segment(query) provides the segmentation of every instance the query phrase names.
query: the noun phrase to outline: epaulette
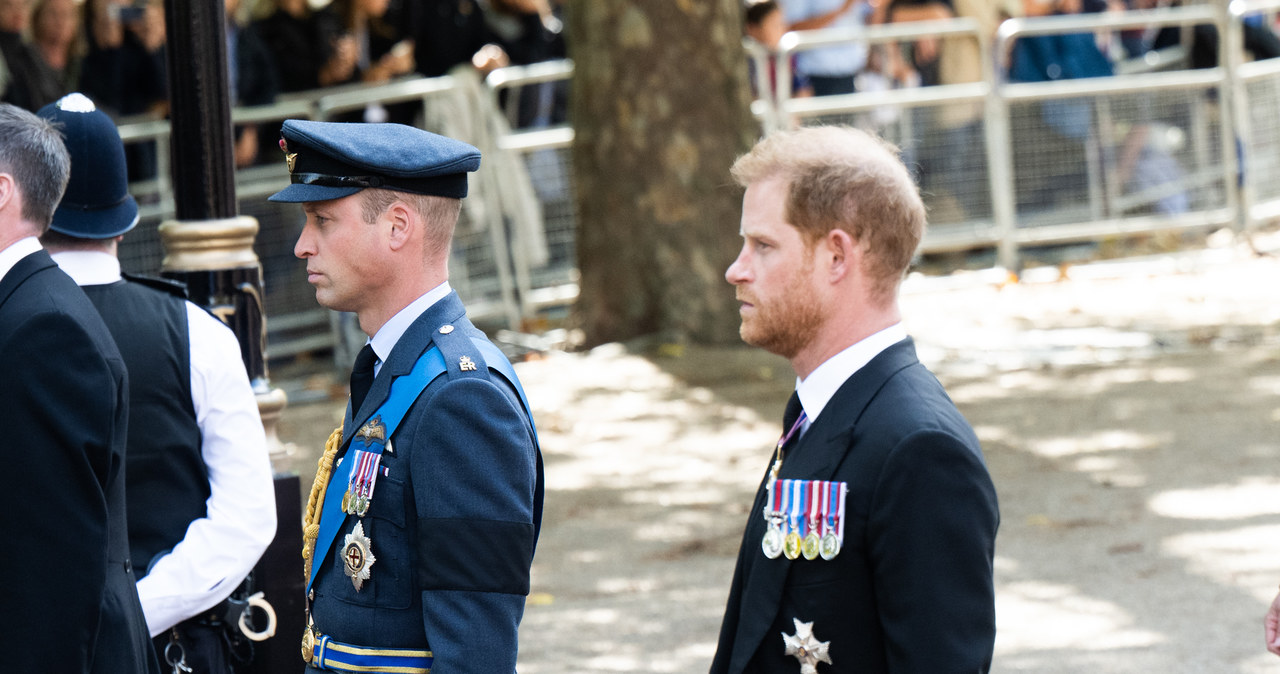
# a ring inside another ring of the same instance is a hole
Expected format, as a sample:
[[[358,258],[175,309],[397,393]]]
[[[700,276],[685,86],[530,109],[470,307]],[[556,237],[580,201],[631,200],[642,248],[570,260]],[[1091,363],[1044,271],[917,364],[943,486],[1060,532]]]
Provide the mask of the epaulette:
[[[468,333],[468,325],[443,324],[434,331],[433,340],[444,359],[450,380],[459,376],[475,376],[488,377],[488,368],[484,359],[479,350]]]
[[[122,276],[125,280],[149,287],[177,297],[184,300],[188,299],[187,286],[183,283],[175,280],[155,277],[136,275],[126,273],[122,273]]]

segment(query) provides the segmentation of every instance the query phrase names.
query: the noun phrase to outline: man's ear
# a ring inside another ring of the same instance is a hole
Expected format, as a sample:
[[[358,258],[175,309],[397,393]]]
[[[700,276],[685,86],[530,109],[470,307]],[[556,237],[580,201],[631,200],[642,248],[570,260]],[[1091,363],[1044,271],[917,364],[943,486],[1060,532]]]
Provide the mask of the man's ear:
[[[416,231],[422,227],[422,223],[413,209],[403,201],[395,199],[381,216],[389,225],[389,244],[393,250],[399,250],[414,238]]]
[[[5,173],[0,173],[0,209],[3,209],[13,201],[16,195],[17,185],[11,174]]]
[[[842,229],[831,229],[819,243],[821,253],[828,265],[827,273],[830,281],[834,284],[843,280],[855,272],[860,265],[861,248],[849,233]]]

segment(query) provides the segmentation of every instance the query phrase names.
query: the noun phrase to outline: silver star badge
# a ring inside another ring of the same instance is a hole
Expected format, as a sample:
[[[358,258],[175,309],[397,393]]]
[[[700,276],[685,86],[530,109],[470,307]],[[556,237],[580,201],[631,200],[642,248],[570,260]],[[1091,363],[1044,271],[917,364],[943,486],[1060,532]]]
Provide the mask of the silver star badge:
[[[795,629],[795,635],[782,634],[785,646],[785,654],[795,657],[801,664],[800,674],[817,674],[816,666],[818,662],[833,664],[829,654],[829,642],[820,642],[813,636],[813,622],[803,623],[798,619],[793,618]]]
[[[362,522],[357,522],[352,532],[344,537],[343,557],[345,574],[350,577],[356,590],[360,591],[364,582],[370,578],[370,567],[376,560],[371,550],[371,541],[364,533]]]

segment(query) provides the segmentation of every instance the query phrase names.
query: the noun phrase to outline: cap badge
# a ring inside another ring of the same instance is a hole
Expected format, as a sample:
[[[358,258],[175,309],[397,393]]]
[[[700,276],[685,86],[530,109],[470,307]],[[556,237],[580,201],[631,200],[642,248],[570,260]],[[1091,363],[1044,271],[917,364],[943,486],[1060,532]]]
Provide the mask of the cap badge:
[[[287,146],[287,141],[282,137],[279,141],[280,148],[286,155],[286,159],[287,167],[290,173],[293,173],[295,169],[297,158],[297,153],[289,153]]]

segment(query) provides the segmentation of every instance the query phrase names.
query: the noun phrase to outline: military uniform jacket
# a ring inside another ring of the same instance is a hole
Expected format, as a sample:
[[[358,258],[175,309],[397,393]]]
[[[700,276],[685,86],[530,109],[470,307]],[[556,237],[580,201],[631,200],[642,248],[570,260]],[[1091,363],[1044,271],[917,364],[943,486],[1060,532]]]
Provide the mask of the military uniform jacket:
[[[767,559],[763,553],[765,490],[763,483],[748,520],[711,673],[799,672],[799,661],[785,654],[783,637],[797,632],[794,621],[811,622],[815,639],[829,643],[830,664],[817,664],[819,674],[895,672],[988,672],[995,636],[992,566],[998,518],[996,495],[974,433],[931,373],[919,363],[910,338],[887,348],[847,380],[800,439],[789,443],[778,479],[832,480],[848,482],[843,548],[834,559]],[[798,402],[785,419],[788,427],[799,414]]]
[[[349,411],[344,425],[345,443],[385,401],[395,378],[407,374],[425,351],[435,344],[449,368],[420,394],[390,438],[391,449],[384,452],[372,502],[365,517],[347,516],[315,575],[312,615],[316,630],[336,641],[366,647],[428,649],[434,654],[432,672],[494,674],[515,672],[518,626],[522,616],[541,513],[541,461],[531,425],[515,390],[502,376],[481,365],[474,370],[463,369],[464,357],[477,364],[485,362],[471,338],[486,339],[468,320],[455,292],[426,309],[401,337],[379,371],[360,410]],[[344,536],[360,521],[375,559],[359,592],[344,571],[341,549]],[[349,466],[345,461],[334,468],[328,489],[345,489]]]
[[[96,310],[71,279],[60,271],[45,251],[24,256],[0,281],[0,425],[8,434],[0,443],[0,456],[7,478],[3,523],[11,538],[9,553],[0,557],[0,651],[4,652],[2,670],[18,672],[159,672],[138,597],[128,552],[124,470],[128,408],[125,364]]]

